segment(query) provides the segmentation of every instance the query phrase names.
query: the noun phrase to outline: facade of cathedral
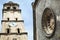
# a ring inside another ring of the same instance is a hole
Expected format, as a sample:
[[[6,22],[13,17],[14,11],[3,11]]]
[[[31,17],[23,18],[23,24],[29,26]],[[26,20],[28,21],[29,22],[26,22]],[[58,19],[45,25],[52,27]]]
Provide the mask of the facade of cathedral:
[[[2,22],[1,20],[2,28],[2,32],[0,34],[0,40],[27,40],[28,39],[27,36],[27,32],[25,30],[24,25],[24,21],[21,16],[21,9],[19,9],[19,5],[16,3],[14,3],[10,1],[7,3],[3,4],[2,17]]]
[[[34,34],[33,37],[34,35],[34,40],[60,40],[60,0],[36,0],[34,1],[36,2],[32,3],[33,11],[33,26]]]

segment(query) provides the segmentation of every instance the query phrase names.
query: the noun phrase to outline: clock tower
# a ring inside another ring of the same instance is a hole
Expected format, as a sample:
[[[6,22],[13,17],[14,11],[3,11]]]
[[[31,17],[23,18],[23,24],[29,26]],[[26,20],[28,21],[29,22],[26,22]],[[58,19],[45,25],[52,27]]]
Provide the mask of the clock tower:
[[[25,32],[24,25],[24,21],[21,16],[21,9],[19,9],[19,5],[16,3],[14,3],[10,1],[9,2],[4,4],[3,6],[2,15],[2,22],[1,20],[2,26],[2,33],[0,33],[0,40],[27,40],[27,32]]]

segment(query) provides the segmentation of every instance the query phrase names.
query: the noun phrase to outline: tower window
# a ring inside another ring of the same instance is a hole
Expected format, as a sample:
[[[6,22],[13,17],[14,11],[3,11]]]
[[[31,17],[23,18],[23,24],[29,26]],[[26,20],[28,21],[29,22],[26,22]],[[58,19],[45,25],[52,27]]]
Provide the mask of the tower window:
[[[17,17],[16,20],[17,22]]]
[[[13,7],[13,9],[16,9],[16,7]]]
[[[20,33],[20,29],[19,28],[17,29],[18,33]]]
[[[6,19],[9,21],[9,18]]]
[[[7,9],[10,9],[10,7],[7,7]]]
[[[7,32],[8,33],[10,33],[10,29],[8,27]]]

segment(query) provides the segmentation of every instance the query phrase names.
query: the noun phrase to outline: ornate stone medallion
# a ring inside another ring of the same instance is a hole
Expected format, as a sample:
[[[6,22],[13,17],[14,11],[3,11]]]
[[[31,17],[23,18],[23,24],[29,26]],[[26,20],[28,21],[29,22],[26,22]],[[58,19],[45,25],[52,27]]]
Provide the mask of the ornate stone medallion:
[[[45,36],[50,37],[53,35],[55,28],[55,16],[52,10],[48,8],[46,8],[43,13],[42,18],[42,27],[45,34]]]

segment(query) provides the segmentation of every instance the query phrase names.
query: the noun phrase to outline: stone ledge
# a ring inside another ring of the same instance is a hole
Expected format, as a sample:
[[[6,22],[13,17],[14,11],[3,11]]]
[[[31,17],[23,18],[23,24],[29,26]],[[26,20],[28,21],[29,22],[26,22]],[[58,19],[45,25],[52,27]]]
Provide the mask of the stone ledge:
[[[0,22],[24,22],[24,20],[16,20],[18,21],[14,20],[3,20]]]
[[[0,35],[25,35],[26,34],[27,35],[29,33],[25,32],[21,32],[23,33],[0,33]]]
[[[20,11],[21,13],[21,9],[2,9],[2,11]]]

